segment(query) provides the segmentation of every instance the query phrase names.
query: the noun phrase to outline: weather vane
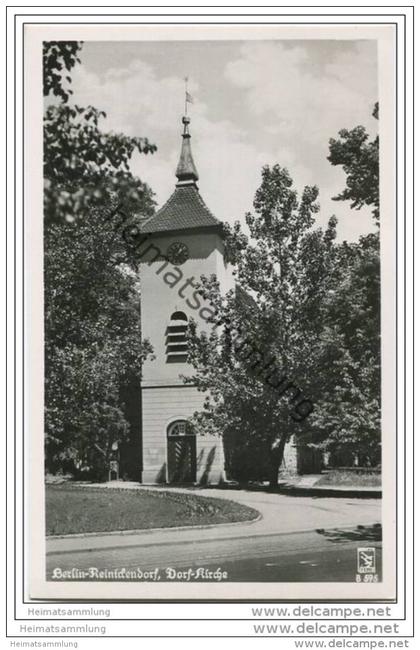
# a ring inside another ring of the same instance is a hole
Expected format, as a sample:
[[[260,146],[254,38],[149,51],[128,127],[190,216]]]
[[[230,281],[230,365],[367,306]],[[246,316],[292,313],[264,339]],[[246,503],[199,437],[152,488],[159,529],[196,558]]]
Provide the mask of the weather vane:
[[[192,95],[188,92],[188,81],[189,79],[187,75],[184,79],[185,83],[185,116],[187,116],[187,107],[188,103],[189,103],[193,104],[194,102]]]

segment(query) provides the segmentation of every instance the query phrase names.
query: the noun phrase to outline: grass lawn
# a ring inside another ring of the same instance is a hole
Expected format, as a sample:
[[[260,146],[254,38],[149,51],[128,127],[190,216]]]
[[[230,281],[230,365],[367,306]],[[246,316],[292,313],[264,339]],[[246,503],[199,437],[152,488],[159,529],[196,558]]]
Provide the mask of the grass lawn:
[[[168,491],[156,491],[97,488],[70,486],[68,483],[64,485],[46,485],[46,535],[61,535],[65,534],[165,527],[217,524],[245,521],[255,519],[259,514],[256,510],[234,502],[222,499],[202,497],[190,494],[172,493]]]
[[[381,474],[374,472],[339,471],[332,470],[321,477],[313,486],[340,486],[363,487],[381,487]]]

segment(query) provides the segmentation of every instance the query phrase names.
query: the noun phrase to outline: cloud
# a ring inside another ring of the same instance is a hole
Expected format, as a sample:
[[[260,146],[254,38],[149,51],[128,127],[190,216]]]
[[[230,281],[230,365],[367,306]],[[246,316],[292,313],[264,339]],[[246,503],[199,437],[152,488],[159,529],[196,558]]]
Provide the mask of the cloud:
[[[158,151],[150,156],[134,155],[131,166],[132,171],[148,183],[156,193],[159,205],[163,203],[174,189],[176,168],[181,146],[181,117],[184,105],[167,100],[183,96],[184,82],[182,78],[173,77],[157,78],[151,66],[139,60],[134,60],[126,68],[109,69],[101,75],[92,72],[81,66],[73,76],[74,101],[83,105],[92,104],[106,111],[107,117],[104,123],[104,128],[132,135],[145,135],[158,146]],[[260,182],[261,167],[265,164],[274,164],[279,158],[278,153],[260,147],[252,142],[245,131],[227,119],[215,121],[210,120],[208,106],[196,99],[199,95],[197,84],[192,84],[190,90],[195,98],[191,128],[193,153],[200,176],[200,190],[209,207],[219,219],[231,222],[243,219],[246,212],[252,209],[253,196]],[[305,169],[296,160],[291,150],[282,149],[281,156],[284,161],[295,165],[296,171],[305,177]]]
[[[321,212],[317,221],[324,225],[333,212],[339,217],[338,229],[341,238],[353,240],[361,233],[373,231],[374,224],[369,210],[353,211],[347,203],[334,202],[330,199],[339,193],[345,185],[345,177],[341,168],[333,168],[327,159],[329,138],[336,136],[340,129],[353,127],[359,124],[366,125],[370,132],[375,133],[378,124],[371,116],[371,111],[377,98],[377,78],[376,45],[373,41],[338,42],[320,45],[317,41],[297,42],[249,42],[242,45],[238,57],[227,64],[225,70],[226,79],[244,93],[244,100],[250,112],[256,116],[260,129],[274,141],[282,142],[276,148],[281,161],[288,159],[284,152],[292,151],[294,155],[290,167],[294,177],[296,167],[298,186],[302,176],[305,183],[320,185]],[[310,174],[302,175],[304,170],[310,170]]]
[[[312,40],[306,44],[292,45],[287,43],[253,42],[242,45],[239,57],[226,66],[225,75],[231,83],[244,90],[248,107],[255,115],[264,117],[265,128],[281,133],[289,140],[295,138],[313,143],[327,140],[340,128],[366,122],[366,117],[377,98],[375,57],[368,53],[366,44],[357,42],[352,47],[341,52],[334,47],[335,61],[324,61],[316,57],[317,52]]]
[[[107,111],[107,128],[117,131],[121,130],[130,135],[144,135],[145,133],[152,138],[166,129],[174,126],[178,108],[174,102],[168,101],[168,98],[183,97],[183,81],[174,77],[167,77],[161,80],[157,79],[151,66],[140,60],[133,60],[127,67],[111,68],[99,75],[90,71],[83,65],[78,67],[73,76],[74,100],[84,104],[91,103]]]
[[[367,57],[363,49],[344,52],[333,61],[314,60],[308,47],[281,43],[254,42],[238,45],[236,57],[226,61],[223,78],[215,92],[220,99],[216,118],[214,108],[200,100],[204,95],[197,80],[191,80],[189,89],[194,98],[191,129],[193,153],[200,177],[200,191],[208,206],[218,218],[231,222],[244,219],[245,212],[252,210],[253,197],[260,182],[262,165],[278,162],[290,170],[299,190],[306,184],[317,184],[322,188],[323,208],[319,222],[325,223],[333,212],[342,215],[343,231],[350,240],[364,230],[363,219],[349,217],[349,207],[330,202],[329,197],[340,192],[345,181],[343,173],[333,168],[326,159],[328,152],[328,138],[341,128],[365,121],[369,109],[366,93],[376,94],[367,81],[356,83],[361,63]],[[134,155],[131,166],[132,171],[149,184],[155,192],[159,206],[165,202],[174,189],[176,168],[181,146],[184,80],[175,74],[162,74],[162,69],[171,70],[170,66],[158,68],[145,58],[137,57],[122,65],[102,70],[96,65],[96,71],[86,65],[79,66],[73,73],[74,101],[82,105],[91,104],[107,112],[107,117],[103,124],[104,129],[123,132],[129,135],[146,136],[159,147],[154,155]],[[244,99],[233,123],[229,103],[223,104],[223,88],[242,94]],[[368,231],[371,221],[365,217]],[[207,79],[199,79],[205,86]]]

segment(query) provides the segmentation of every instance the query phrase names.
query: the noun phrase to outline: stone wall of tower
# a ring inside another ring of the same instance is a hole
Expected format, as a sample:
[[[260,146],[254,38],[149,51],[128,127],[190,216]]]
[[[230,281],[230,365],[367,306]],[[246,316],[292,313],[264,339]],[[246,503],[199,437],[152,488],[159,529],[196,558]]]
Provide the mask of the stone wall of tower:
[[[143,460],[142,483],[166,483],[168,479],[167,434],[167,429],[170,423],[179,419],[183,420],[192,416],[196,410],[200,410],[203,402],[203,396],[195,387],[180,385],[179,386],[151,387],[143,390]],[[216,484],[223,480],[225,475],[222,439],[215,436],[197,436],[197,484]]]
[[[167,328],[173,312],[182,311],[188,318],[194,318],[200,330],[209,332],[213,326],[207,322],[211,307],[200,297],[194,296],[191,278],[196,282],[200,280],[201,275],[209,276],[214,273],[218,278],[223,292],[233,287],[233,279],[223,259],[223,243],[218,233],[197,230],[197,232],[173,233],[148,238],[139,251],[148,251],[141,256],[142,336],[151,342],[155,357],[146,361],[143,368],[142,387],[142,436],[143,456],[142,483],[164,483],[168,481],[168,445],[167,432],[170,422],[187,419],[202,408],[205,396],[194,387],[185,385],[181,375],[188,376],[191,370],[187,363],[172,360],[167,356],[166,337]],[[198,435],[196,439],[197,454],[196,458],[197,482],[217,484],[225,477],[222,439],[214,436],[207,437]],[[175,268],[171,263],[165,263],[164,257],[173,242],[181,242],[188,247],[189,257],[183,264]],[[186,281],[190,281],[187,287],[183,289]]]
[[[167,363],[165,333],[172,314],[176,311],[183,311],[188,318],[192,318],[197,322],[199,329],[208,332],[212,326],[206,322],[210,312],[211,306],[205,303],[202,297],[194,296],[194,289],[189,285],[183,290],[185,283],[192,278],[197,282],[202,275],[209,276],[216,273],[223,293],[233,286],[232,276],[223,259],[223,241],[218,233],[197,230],[197,232],[169,233],[163,236],[149,237],[139,249],[141,257],[141,302],[142,336],[150,341],[154,350],[155,359],[146,361],[143,368],[143,385],[165,385],[169,383],[179,384],[183,383],[179,376],[189,370],[187,364]],[[189,248],[189,259],[182,265],[175,267],[162,259],[173,242],[181,242]]]

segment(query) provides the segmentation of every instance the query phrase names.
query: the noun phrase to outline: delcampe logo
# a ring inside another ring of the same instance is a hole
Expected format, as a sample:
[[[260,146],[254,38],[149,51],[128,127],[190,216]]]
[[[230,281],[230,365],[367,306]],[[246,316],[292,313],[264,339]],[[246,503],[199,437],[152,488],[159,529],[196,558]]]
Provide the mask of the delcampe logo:
[[[376,549],[373,547],[360,547],[357,549],[358,569],[358,573],[367,574],[372,574],[376,573]]]

